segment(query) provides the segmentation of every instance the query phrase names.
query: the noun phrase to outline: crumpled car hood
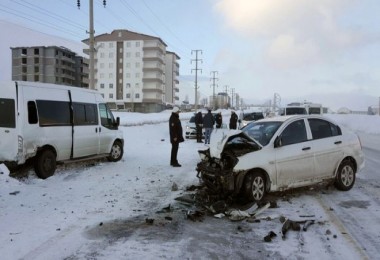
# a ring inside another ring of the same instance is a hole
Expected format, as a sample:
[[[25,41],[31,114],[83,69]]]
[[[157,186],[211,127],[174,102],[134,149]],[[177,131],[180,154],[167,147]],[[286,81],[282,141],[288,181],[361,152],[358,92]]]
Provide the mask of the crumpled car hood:
[[[218,129],[217,129],[214,129],[212,133],[211,132],[210,147],[209,145],[210,151],[210,156],[216,158],[220,159],[225,146],[227,142],[227,141],[236,136],[240,136],[238,135],[243,134],[246,136],[241,130]],[[260,146],[261,146],[257,141],[251,138],[247,137],[248,138],[252,140]]]

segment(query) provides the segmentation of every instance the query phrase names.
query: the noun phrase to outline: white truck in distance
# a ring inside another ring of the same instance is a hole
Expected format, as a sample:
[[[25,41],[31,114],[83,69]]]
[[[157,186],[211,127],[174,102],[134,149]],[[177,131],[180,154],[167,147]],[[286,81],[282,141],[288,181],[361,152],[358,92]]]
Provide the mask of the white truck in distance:
[[[57,162],[65,162],[102,157],[106,157],[111,161],[118,161],[122,158],[124,150],[123,132],[118,129],[120,120],[115,118],[100,94],[96,91],[75,87],[33,82],[13,81],[0,83],[0,160],[10,167],[26,163],[27,158],[33,160],[35,171],[38,177],[45,179],[54,174]]]

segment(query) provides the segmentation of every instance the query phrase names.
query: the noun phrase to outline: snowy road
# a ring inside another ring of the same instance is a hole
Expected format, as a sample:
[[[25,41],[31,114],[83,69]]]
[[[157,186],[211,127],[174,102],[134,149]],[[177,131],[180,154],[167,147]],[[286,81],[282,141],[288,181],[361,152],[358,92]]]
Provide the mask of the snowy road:
[[[332,187],[321,186],[270,195],[269,199],[277,201],[278,207],[268,209],[262,213],[260,222],[250,223],[246,221],[237,222],[207,216],[201,221],[191,221],[185,218],[186,211],[195,209],[176,202],[174,198],[189,193],[185,191],[186,187],[198,184],[195,168],[198,159],[197,150],[205,148],[203,144],[198,144],[193,140],[187,140],[180,146],[179,157],[182,168],[173,168],[169,166],[170,145],[167,139],[167,123],[150,125],[124,127],[126,150],[123,160],[117,163],[97,162],[70,165],[59,169],[56,175],[44,181],[37,179],[31,170],[28,178],[20,182],[0,174],[0,251],[3,259],[134,259],[138,258],[155,259],[260,259],[264,258],[289,259],[377,259],[380,252],[379,242],[380,204],[379,200],[380,178],[379,174],[380,136],[363,134],[361,138],[366,156],[366,167],[357,177],[357,182],[350,192],[341,192]],[[295,220],[313,219],[317,222],[305,231],[288,231],[285,239],[281,239],[281,227],[280,216]],[[262,240],[271,230],[278,235],[268,243]],[[172,191],[173,182],[179,186],[179,191]],[[152,224],[147,224],[146,219],[154,219]],[[170,210],[164,209],[170,205]]]

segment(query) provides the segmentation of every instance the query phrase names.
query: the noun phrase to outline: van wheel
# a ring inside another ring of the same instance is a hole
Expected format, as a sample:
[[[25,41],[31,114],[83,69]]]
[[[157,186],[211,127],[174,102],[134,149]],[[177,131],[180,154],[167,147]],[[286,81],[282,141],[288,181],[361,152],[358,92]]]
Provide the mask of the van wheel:
[[[355,170],[352,162],[348,160],[344,160],[340,165],[338,169],[338,170],[334,184],[337,189],[342,191],[346,191],[350,190],[353,186],[355,182]]]
[[[121,160],[121,159],[123,156],[123,147],[121,142],[116,140],[112,146],[111,151],[109,156],[107,157],[109,161],[115,162]]]
[[[38,177],[42,179],[45,179],[53,175],[56,169],[56,157],[55,153],[51,150],[47,149],[48,150],[44,150],[40,151],[37,155],[37,157],[35,160],[35,166],[34,164],[35,171]]]
[[[265,178],[264,178],[263,174],[256,172],[252,173],[248,173],[245,178],[244,183],[244,194],[246,198],[250,201],[261,201],[263,198],[265,194],[266,190]]]

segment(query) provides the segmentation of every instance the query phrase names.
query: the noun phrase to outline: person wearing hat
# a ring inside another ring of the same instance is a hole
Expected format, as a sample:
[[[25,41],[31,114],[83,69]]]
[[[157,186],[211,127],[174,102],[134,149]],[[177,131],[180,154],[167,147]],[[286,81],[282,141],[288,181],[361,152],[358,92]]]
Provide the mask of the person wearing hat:
[[[181,167],[181,166],[178,162],[177,157],[179,145],[180,142],[184,142],[182,126],[181,127],[181,122],[179,118],[179,114],[180,110],[178,107],[174,107],[172,111],[172,113],[169,120],[169,125],[170,141],[172,145],[170,165],[174,167]]]

